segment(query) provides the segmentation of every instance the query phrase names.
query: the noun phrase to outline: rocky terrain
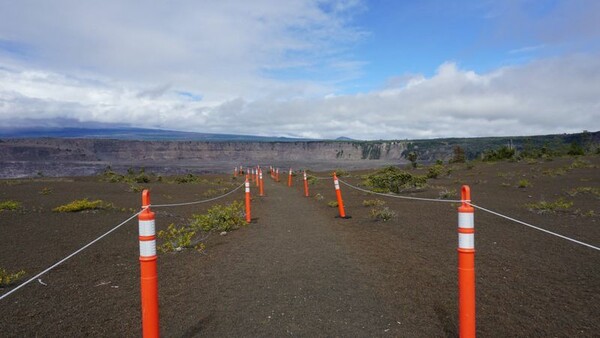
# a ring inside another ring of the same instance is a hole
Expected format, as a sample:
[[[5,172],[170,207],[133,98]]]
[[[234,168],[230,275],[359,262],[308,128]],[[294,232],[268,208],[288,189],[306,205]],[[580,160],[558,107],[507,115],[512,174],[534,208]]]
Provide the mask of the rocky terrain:
[[[42,175],[47,176],[89,175],[100,172],[109,166],[117,170],[132,167],[144,167],[158,173],[209,172],[229,171],[242,163],[252,163],[276,160],[284,166],[290,166],[301,162],[312,167],[322,169],[331,169],[339,167],[350,169],[375,167],[387,164],[402,164],[408,161],[402,156],[407,146],[406,142],[332,142],[328,141],[304,142],[207,142],[185,141],[132,141],[97,139],[7,139],[0,142],[0,156],[3,169],[0,176],[6,178]]]
[[[261,163],[277,161],[281,166],[306,167],[322,170],[341,168],[349,170],[375,168],[387,165],[400,165],[408,163],[409,154],[414,153],[419,163],[426,164],[441,160],[446,162],[454,157],[454,150],[459,146],[467,159],[479,158],[484,152],[506,146],[518,152],[532,150],[567,154],[569,146],[574,144],[592,153],[600,143],[600,132],[582,132],[584,133],[523,137],[459,138],[423,140],[364,141],[348,140],[293,140],[280,141],[220,139],[214,137],[209,140],[155,140],[149,139],[135,140],[127,139],[128,133],[120,134],[118,139],[98,138],[0,138],[0,178],[11,178],[41,176],[82,176],[98,174],[109,166],[114,170],[125,171],[129,168],[145,168],[156,173],[167,174],[223,172],[229,172],[242,163]]]

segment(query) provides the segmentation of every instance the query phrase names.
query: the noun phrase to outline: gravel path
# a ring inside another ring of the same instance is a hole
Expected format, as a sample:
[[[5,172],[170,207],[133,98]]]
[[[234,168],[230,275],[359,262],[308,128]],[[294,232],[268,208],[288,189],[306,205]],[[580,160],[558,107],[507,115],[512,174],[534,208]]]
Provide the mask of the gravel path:
[[[332,217],[315,212],[313,202],[284,185],[265,180],[268,195],[255,203],[256,224],[250,225],[260,230],[240,241],[239,246],[226,253],[220,253],[221,264],[213,266],[217,271],[207,272],[219,276],[211,303],[216,305],[209,315],[187,334],[207,336],[370,336],[385,333],[391,323],[395,323],[395,316],[385,305],[385,301],[376,295],[367,275],[361,273],[353,259],[352,248],[344,245],[330,225]]]

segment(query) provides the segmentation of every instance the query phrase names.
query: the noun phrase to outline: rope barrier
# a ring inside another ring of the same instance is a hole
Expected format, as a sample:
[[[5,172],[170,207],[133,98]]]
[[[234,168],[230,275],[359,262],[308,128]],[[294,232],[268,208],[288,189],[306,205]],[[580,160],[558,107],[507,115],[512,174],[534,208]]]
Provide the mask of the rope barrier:
[[[0,297],[0,301],[36,279],[63,263],[69,259],[82,251],[108,235],[139,215],[141,213],[148,208],[144,208],[121,223],[105,233],[74,252],[38,274],[4,294]]]
[[[240,189],[245,184],[243,183],[236,188],[220,196],[205,200],[204,200],[189,202],[169,204],[150,205],[154,208],[162,208],[171,207],[182,206],[199,204],[214,201],[225,197]]]
[[[530,224],[510,217],[499,213],[468,202],[465,202],[468,204],[475,208],[476,208],[489,213],[523,225],[527,226],[536,230],[544,232],[558,237],[590,248],[600,251],[600,247],[597,247],[568,237],[536,226]]]
[[[0,296],[0,301],[41,276],[50,271],[74,256],[100,240],[105,237],[136,217],[150,206],[149,204],[141,210],[124,221],[102,235],[87,244],[64,258],[36,275],[28,280],[17,286],[15,288]],[[151,205],[154,208],[168,207],[172,207],[197,204],[204,203],[216,200],[227,196],[240,189],[245,184],[242,184],[230,192],[214,198],[204,200],[191,202],[170,204],[155,205]]]
[[[348,186],[354,189],[368,193],[389,197],[399,198],[404,199],[425,201],[436,202],[441,202],[460,203],[464,202],[469,205],[473,207],[489,213],[506,219],[548,234],[585,246],[592,249],[600,251],[600,247],[595,246],[548,230],[533,225],[499,213],[474,204],[469,201],[455,200],[451,200],[433,199],[404,196],[379,193],[357,187],[346,182],[341,180],[339,181]]]
[[[434,199],[428,198],[411,197],[409,196],[395,195],[383,193],[380,193],[361,188],[350,184],[340,179],[338,180],[350,188],[351,188],[364,192],[372,194],[402,199],[415,200],[433,202],[459,203],[463,202],[460,200]]]

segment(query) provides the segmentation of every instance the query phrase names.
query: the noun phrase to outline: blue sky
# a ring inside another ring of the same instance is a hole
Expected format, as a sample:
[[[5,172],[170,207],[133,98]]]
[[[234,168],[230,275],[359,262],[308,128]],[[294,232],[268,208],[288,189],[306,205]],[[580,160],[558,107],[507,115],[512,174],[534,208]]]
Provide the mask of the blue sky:
[[[0,0],[0,127],[46,126],[69,121],[72,125],[124,125],[204,132],[331,138],[342,136],[365,139],[395,139],[469,136],[526,135],[600,130],[600,121],[600,2],[589,0],[432,1],[291,0],[283,2],[271,0],[206,2],[183,0],[174,3],[107,0],[99,3]]]

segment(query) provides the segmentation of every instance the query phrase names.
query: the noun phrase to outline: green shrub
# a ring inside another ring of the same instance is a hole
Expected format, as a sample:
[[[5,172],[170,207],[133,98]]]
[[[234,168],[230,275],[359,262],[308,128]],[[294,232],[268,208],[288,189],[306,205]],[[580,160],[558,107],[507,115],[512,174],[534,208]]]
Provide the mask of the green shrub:
[[[573,202],[564,200],[563,198],[559,198],[559,199],[553,202],[542,201],[535,203],[531,203],[526,205],[530,211],[535,211],[539,213],[554,213],[558,211],[565,211],[573,206]]]
[[[317,193],[314,197],[316,200],[320,201],[324,199],[323,195],[322,195],[319,193]]]
[[[230,231],[246,224],[245,217],[244,206],[242,202],[238,201],[235,201],[228,205],[215,205],[209,209],[206,214],[198,215],[196,214],[192,215],[192,220],[191,225],[192,229],[201,229],[205,231],[215,230],[220,231]]]
[[[107,203],[101,200],[90,201],[86,198],[81,200],[76,200],[64,205],[57,207],[52,210],[55,212],[77,212],[87,210],[109,209],[114,207],[112,203]]]
[[[315,176],[311,175],[307,175],[307,180],[308,184],[313,185],[317,183],[318,182],[318,178]]]
[[[518,186],[520,188],[525,188],[531,186],[531,183],[526,179],[521,179],[520,181],[519,179]]]
[[[4,210],[11,211],[13,211],[21,209],[22,206],[20,202],[12,200],[6,200],[0,202],[0,212]]]
[[[0,268],[0,287],[4,287],[9,286],[15,283],[19,280],[25,275],[25,271],[23,270],[13,273],[11,273],[2,268]]]
[[[567,155],[583,155],[585,154],[585,150],[581,145],[576,142],[572,142],[567,153],[569,154]]]
[[[419,176],[413,175],[394,166],[389,166],[378,171],[373,174],[367,176],[365,184],[373,188],[374,191],[381,192],[389,192],[398,193],[403,189],[418,188],[422,188],[426,186],[427,178],[424,176]]]
[[[183,226],[179,227],[172,223],[168,226],[167,230],[160,230],[158,233],[158,237],[164,241],[158,248],[159,251],[165,253],[176,251],[179,251],[184,248],[189,248],[193,247],[200,251],[204,249],[205,247],[203,243],[198,243],[195,245],[191,242],[196,233],[196,231],[188,227]]]
[[[366,207],[381,207],[385,205],[386,203],[385,201],[378,199],[372,199],[370,200],[363,200],[362,204]]]
[[[392,210],[390,210],[388,206],[381,208],[372,208],[370,212],[371,217],[376,220],[387,221],[391,219],[396,216],[396,213]]]
[[[439,192],[439,198],[442,199],[449,199],[455,197],[457,197],[457,193],[456,189],[445,189]]]
[[[466,160],[465,151],[459,146],[455,146],[453,149],[453,158],[448,162],[453,163],[464,163]]]
[[[435,179],[439,177],[445,169],[443,165],[437,164],[428,168],[428,172],[426,176],[427,178],[431,178]]]
[[[195,183],[199,182],[200,178],[197,176],[190,173],[184,176],[180,176],[175,178],[175,182],[179,184],[191,183]]]
[[[490,161],[505,160],[512,159],[515,155],[515,149],[511,148],[507,146],[503,146],[496,150],[488,150],[482,153],[482,160],[485,161]]]
[[[335,208],[333,207],[338,207],[338,202],[336,201],[330,201],[326,204],[330,207]]]

